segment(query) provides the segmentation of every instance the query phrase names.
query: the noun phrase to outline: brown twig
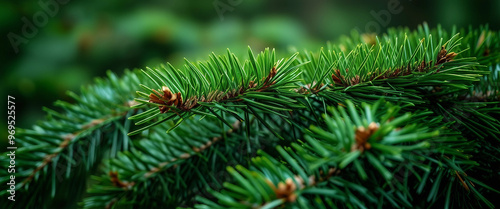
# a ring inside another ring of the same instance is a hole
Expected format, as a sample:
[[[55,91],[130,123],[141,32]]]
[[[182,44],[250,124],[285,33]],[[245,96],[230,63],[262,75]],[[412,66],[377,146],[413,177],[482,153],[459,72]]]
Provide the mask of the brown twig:
[[[74,141],[74,139],[82,133],[92,128],[101,124],[108,119],[112,117],[125,115],[128,112],[122,112],[124,113],[114,114],[108,115],[104,117],[99,119],[95,119],[89,122],[89,123],[82,126],[81,129],[73,133],[67,134],[60,137],[63,139],[61,143],[59,143],[59,148],[63,148],[58,150],[57,152],[45,155],[42,162],[38,167],[34,169],[30,175],[23,181],[21,187],[22,187],[32,180],[38,172],[44,168],[46,166],[66,148],[67,148],[70,143]]]
[[[130,182],[130,183],[126,181],[121,181],[118,177],[118,172],[116,171],[110,171],[109,173],[110,179],[112,183],[115,187],[124,188],[122,189],[128,190],[133,186],[135,185],[135,182]]]
[[[152,176],[154,174],[163,170],[163,168],[170,164],[182,159],[187,159],[193,156],[192,154],[187,153],[183,153],[177,157],[165,162],[163,162],[159,164],[155,167],[151,169],[146,173],[144,174],[144,178],[148,178]],[[198,153],[202,152],[210,147],[217,142],[224,138],[224,136],[216,136],[218,137],[213,137],[213,138],[203,145],[199,147],[192,147],[193,151]],[[226,133],[227,136],[229,136],[236,131],[241,127],[241,122],[237,120],[232,124],[233,128],[228,130]]]
[[[420,64],[414,71],[421,72],[426,72],[434,67],[438,67],[440,65],[445,63],[450,62],[459,54],[452,52],[448,53],[444,46],[443,46],[437,55],[435,64],[432,66],[431,61],[427,62],[423,61]],[[380,79],[389,79],[412,74],[412,69],[408,66],[404,67],[400,67],[393,70],[390,68],[382,73],[376,69],[371,75],[369,80],[372,81]],[[362,82],[359,75],[356,75],[350,79],[346,79],[344,75],[342,75],[340,70],[336,69],[332,75],[332,79],[335,84],[343,87],[347,87],[356,85]],[[345,69],[346,73],[348,73],[349,69]]]
[[[199,106],[199,102],[210,102],[214,101],[219,102],[224,102],[234,98],[244,93],[248,90],[257,87],[257,85],[254,81],[250,81],[248,87],[240,87],[239,89],[235,89],[231,90],[226,93],[218,90],[209,93],[205,96],[199,98],[196,96],[191,97],[183,101],[182,96],[180,92],[174,93],[167,87],[163,85],[162,90],[153,90],[154,92],[149,95],[149,102],[153,103],[160,104],[159,108],[161,113],[165,113],[169,111],[174,107],[183,111],[188,111],[195,107]],[[277,73],[276,67],[273,67],[267,77],[263,79],[262,87],[253,91],[260,92],[264,91],[276,83],[272,80]],[[236,101],[242,101],[242,99],[237,99]]]

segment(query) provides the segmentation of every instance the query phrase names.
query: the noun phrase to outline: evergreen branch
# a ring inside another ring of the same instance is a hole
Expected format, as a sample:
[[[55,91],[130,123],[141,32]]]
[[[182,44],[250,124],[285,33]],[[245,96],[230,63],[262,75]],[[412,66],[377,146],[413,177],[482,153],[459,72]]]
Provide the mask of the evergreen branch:
[[[16,150],[16,177],[19,200],[24,207],[54,207],[48,197],[68,196],[67,205],[82,198],[88,176],[93,174],[89,190],[81,205],[86,208],[147,207],[252,208],[292,207],[309,208],[435,207],[454,208],[494,207],[500,186],[497,179],[500,151],[498,147],[500,130],[498,94],[499,89],[500,35],[486,28],[455,30],[431,29],[425,24],[413,32],[406,28],[392,29],[380,36],[355,33],[321,49],[318,53],[308,52],[279,60],[273,51],[267,49],[256,56],[249,48],[248,59],[241,62],[229,50],[225,56],[212,54],[207,62],[192,63],[186,60],[184,67],[178,70],[170,64],[140,72],[127,72],[121,79],[110,73],[107,80],[97,80],[94,86],[82,89],[81,96],[69,92],[77,104],[57,102],[63,111],[47,110],[49,118],[32,129],[19,132],[20,149]],[[0,170],[0,184],[10,180],[5,168]],[[132,94],[139,86],[145,90],[136,92],[140,98],[131,103]],[[132,142],[127,134],[141,134]],[[9,159],[2,155],[0,159],[6,166]],[[79,193],[68,198],[71,188]],[[131,120],[142,127],[131,127]],[[262,149],[254,159],[256,149]],[[383,102],[380,97],[394,103]]]
[[[361,97],[363,102],[367,99],[376,100],[382,98],[392,101],[403,101],[413,104],[425,103],[424,97],[431,98],[461,92],[467,89],[481,77],[489,72],[478,68],[479,64],[490,65],[500,58],[498,54],[494,55],[481,53],[487,48],[484,39],[494,40],[490,43],[497,43],[498,35],[483,28],[477,30],[463,31],[464,36],[457,35],[451,36],[443,29],[430,30],[425,23],[419,30],[413,31],[406,29],[391,30],[378,38],[373,35],[372,40],[366,41],[366,37],[355,33],[349,38],[345,37],[336,45],[328,44],[327,50],[321,49],[319,53],[306,52],[297,59],[298,63],[311,62],[303,67],[302,79],[305,84],[297,91],[318,94],[322,97],[330,98],[332,102],[337,103],[341,100],[335,97],[347,97],[355,101]],[[498,44],[490,44],[492,48],[498,49]],[[478,63],[470,62],[475,58]],[[357,44],[360,42],[367,42],[364,44]],[[485,38],[485,33],[490,35]],[[475,42],[472,46],[469,42]]]
[[[56,152],[50,154],[46,154],[43,158],[42,164],[35,168],[32,172],[27,178],[23,180],[21,187],[23,187],[33,179],[36,174],[51,162],[53,158],[55,158],[67,148],[69,144],[74,143],[74,139],[78,138],[82,138],[87,132],[91,132],[96,129],[101,128],[103,124],[107,124],[118,119],[122,119],[129,111],[120,113],[106,116],[100,119],[94,119],[89,124],[83,125],[81,129],[76,132],[59,137],[62,139],[62,140],[58,147],[61,149],[56,149]],[[20,134],[27,136],[32,135],[36,135],[36,133],[29,133],[29,131]]]
[[[31,130],[24,130],[18,131],[16,142],[20,144],[16,151],[17,159],[16,178],[18,182],[16,189],[20,197],[16,206],[23,205],[27,207],[33,207],[38,204],[48,208],[52,202],[48,196],[53,197],[62,194],[66,197],[68,188],[63,182],[74,181],[82,176],[89,175],[103,156],[103,152],[110,151],[115,154],[117,150],[128,149],[128,137],[123,136],[123,141],[118,141],[119,134],[127,134],[130,123],[123,120],[135,110],[130,107],[135,104],[132,99],[133,86],[138,79],[136,72],[126,72],[125,76],[119,80],[114,74],[109,73],[107,80],[96,80],[96,85],[81,89],[83,93],[79,96],[73,93],[67,93],[79,103],[71,104],[63,102],[55,102],[62,109],[61,113],[46,108],[49,115],[47,121],[41,122]],[[70,197],[65,204],[71,205],[75,204],[83,190]],[[85,186],[85,181],[80,181],[74,187],[81,187]],[[0,178],[1,183],[6,183],[9,178]],[[0,161],[5,162],[9,159],[2,156]],[[113,141],[103,140],[103,138],[115,139]],[[7,208],[15,206],[11,204]],[[6,190],[0,193],[5,194]]]
[[[100,182],[89,190],[90,196],[84,199],[83,204],[84,208],[96,208],[106,206],[141,203],[153,207],[157,207],[165,203],[172,206],[183,204],[189,204],[189,200],[175,198],[180,196],[187,198],[197,191],[202,189],[206,184],[216,185],[225,178],[217,170],[224,167],[224,163],[244,162],[239,155],[243,153],[234,152],[241,143],[233,133],[238,132],[241,125],[239,121],[233,119],[233,128],[226,130],[214,124],[214,119],[206,118],[200,121],[199,118],[192,118],[187,120],[178,128],[168,134],[161,132],[166,128],[164,123],[150,130],[150,134],[145,136],[149,140],[141,140],[136,145],[137,151],[119,153],[118,158],[110,160],[109,174],[95,179]],[[167,203],[163,201],[142,203],[139,197],[143,195],[158,183],[166,187],[158,190],[157,198],[165,200],[165,193],[168,199]],[[193,172],[192,166],[196,166],[197,172]]]
[[[137,101],[158,106],[160,113],[176,115],[180,118],[187,117],[183,114],[191,115],[196,114],[207,115],[220,118],[213,110],[219,110],[237,117],[237,109],[245,110],[250,106],[265,112],[283,115],[280,112],[304,107],[295,99],[303,96],[292,91],[296,79],[300,74],[298,69],[300,65],[291,66],[297,54],[293,55],[285,60],[276,61],[274,49],[271,53],[268,48],[255,58],[249,48],[250,61],[241,66],[236,56],[228,51],[228,56],[211,56],[209,62],[196,64],[188,61],[183,70],[177,70],[169,65],[170,69],[164,68],[165,73],[157,69],[144,72],[156,83],[162,83],[166,86],[162,86],[160,91],[146,86],[142,86],[148,92],[139,92],[140,96],[145,97],[148,101],[139,99]],[[140,120],[137,124],[146,122],[156,118],[148,111],[140,115],[136,115],[133,119]],[[179,91],[175,93],[169,88],[178,89],[177,85],[182,80],[193,82],[183,89],[189,89],[193,91]],[[143,130],[151,128],[153,126],[146,126],[132,134],[136,134]],[[199,86],[194,83],[204,84]],[[160,115],[155,112],[155,116]],[[171,75],[178,75],[177,77]]]
[[[462,152],[457,151],[456,144],[461,142],[454,133],[443,133],[436,135],[441,126],[438,120],[424,128],[417,125],[408,123],[412,117],[408,113],[396,118],[398,108],[387,103],[384,107],[380,101],[372,106],[364,105],[364,111],[358,113],[352,103],[347,102],[349,114],[341,106],[338,110],[330,109],[332,117],[325,116],[326,130],[314,128],[306,132],[305,141],[300,144],[292,144],[293,149],[276,147],[287,166],[278,166],[280,161],[263,152],[260,157],[253,159],[253,166],[248,170],[241,166],[235,167],[239,172],[231,168],[227,168],[238,184],[224,184],[226,190],[221,192],[211,191],[219,204],[205,198],[197,198],[203,205],[197,205],[196,208],[264,208],[282,205],[286,207],[300,206],[309,208],[315,205],[313,200],[332,198],[330,206],[339,201],[348,206],[352,204],[356,207],[364,208],[369,203],[381,198],[386,200],[391,207],[412,207],[420,202],[411,202],[420,195],[428,195],[428,204],[433,205],[441,194],[435,189],[436,185],[447,188],[439,183],[449,170],[467,191],[471,191],[471,180],[464,180],[467,176],[460,166],[472,163]],[[438,169],[440,174],[431,178],[434,185],[430,192],[421,190],[429,179],[429,167]],[[429,112],[423,112],[414,116],[412,122],[425,119]],[[406,188],[411,185],[420,186],[416,194],[411,194]],[[351,199],[354,191],[364,191],[361,199]],[[337,187],[341,181],[343,186],[350,185],[351,192],[345,192]],[[446,203],[452,205],[458,204],[449,199],[451,190],[448,189]],[[491,205],[479,192],[475,191],[481,201]],[[418,176],[425,174],[425,178],[419,177],[414,179],[408,173]],[[395,176],[400,172],[407,173],[402,177]],[[446,162],[446,168],[440,163],[431,162]],[[422,172],[415,171],[414,167],[419,168]],[[378,175],[369,171],[378,171]],[[447,155],[454,155],[452,160]],[[351,174],[358,173],[358,178]],[[385,203],[378,201],[379,206]],[[384,191],[384,187],[391,192]],[[378,160],[387,159],[383,162]]]
[[[184,160],[194,156],[201,152],[202,152],[225,137],[229,136],[240,128],[240,123],[237,119],[233,124],[232,126],[233,128],[228,130],[224,136],[220,136],[214,137],[210,140],[203,144],[197,147],[192,148],[195,153],[193,154],[187,153],[183,153],[177,158],[173,158],[169,161],[164,162],[160,163],[157,167],[150,169],[150,171],[145,174],[144,173],[144,178],[148,178],[155,173],[159,172],[160,171],[169,164],[171,163],[175,164],[179,159],[183,159]]]

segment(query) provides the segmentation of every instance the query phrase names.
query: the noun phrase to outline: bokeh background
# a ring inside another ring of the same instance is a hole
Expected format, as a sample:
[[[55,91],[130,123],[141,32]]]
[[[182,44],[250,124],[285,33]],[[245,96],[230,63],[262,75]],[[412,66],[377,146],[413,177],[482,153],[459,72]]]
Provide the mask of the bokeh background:
[[[432,0],[380,0],[364,1],[358,0],[342,1],[312,0],[308,1],[290,0],[201,0],[197,1],[175,0],[168,1],[92,0],[83,1],[69,0],[0,1],[0,25],[2,36],[0,57],[1,61],[0,86],[2,116],[6,115],[7,95],[15,96],[16,100],[16,127],[28,128],[44,117],[43,106],[52,107],[52,102],[59,100],[73,101],[65,95],[67,91],[78,92],[81,86],[91,84],[94,77],[103,77],[108,70],[121,74],[126,69],[142,68],[168,62],[180,67],[185,57],[193,61],[206,59],[209,52],[222,53],[228,48],[245,58],[246,46],[251,46],[255,52],[267,47],[276,48],[279,54],[286,55],[291,48],[316,50],[328,41],[357,30],[363,33],[384,31],[389,27],[403,26],[413,28],[425,21],[432,27],[440,24],[447,29],[455,25],[460,27],[477,26],[487,23],[493,30],[498,30],[500,25],[500,1]],[[0,145],[7,143],[6,116],[0,120]]]

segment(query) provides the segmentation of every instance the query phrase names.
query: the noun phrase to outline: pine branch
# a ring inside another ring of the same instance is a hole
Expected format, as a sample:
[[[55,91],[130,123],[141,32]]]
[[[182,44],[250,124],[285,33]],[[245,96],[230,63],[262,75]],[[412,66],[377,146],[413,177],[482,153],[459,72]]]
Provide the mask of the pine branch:
[[[80,96],[70,92],[77,104],[57,102],[62,111],[46,110],[50,116],[31,130],[24,130],[17,136],[20,147],[16,152],[16,181],[22,207],[52,207],[50,197],[66,197],[75,186],[79,192],[66,200],[68,205],[81,199],[90,175],[94,175],[81,206],[88,208],[145,207],[252,208],[295,207],[308,208],[436,207],[457,208],[493,207],[500,187],[496,181],[500,153],[498,136],[500,132],[498,89],[498,65],[500,61],[500,36],[487,28],[445,31],[439,27],[432,30],[425,24],[414,31],[405,28],[393,29],[380,36],[354,33],[314,53],[308,51],[282,59],[277,58],[274,52],[267,49],[256,56],[249,48],[248,60],[241,61],[229,51],[223,56],[212,54],[207,62],[187,62],[180,70],[169,64],[141,72],[127,72],[121,79],[110,73],[107,80],[97,80],[94,86],[83,88]],[[9,180],[5,169],[0,169],[0,184]],[[132,103],[133,93],[140,86],[144,90],[135,92],[140,96]],[[0,160],[7,166],[8,159],[3,154]]]
[[[180,126],[167,135],[163,130],[171,128],[174,124],[156,126],[147,134],[143,135],[144,139],[139,141],[135,146],[135,151],[120,153],[117,158],[111,160],[109,164],[109,174],[95,179],[100,182],[89,190],[90,196],[84,199],[83,204],[84,208],[99,208],[130,204],[150,207],[190,205],[189,199],[196,194],[202,194],[203,188],[209,185],[221,188],[220,183],[226,179],[225,174],[220,172],[227,165],[246,162],[242,152],[235,152],[244,142],[239,134],[232,136],[241,130],[241,122],[233,118],[233,128],[229,129],[217,125],[217,119],[213,118],[189,118]],[[148,202],[142,200],[147,193]],[[155,186],[161,184],[162,188]]]
[[[83,93],[80,97],[71,92],[67,93],[78,102],[73,105],[65,102],[55,102],[63,110],[59,112],[45,108],[48,113],[48,119],[40,123],[31,130],[24,130],[18,131],[16,141],[19,147],[16,151],[16,189],[18,196],[14,204],[9,204],[7,208],[23,205],[27,207],[34,207],[38,204],[48,208],[51,203],[51,199],[57,195],[68,196],[68,181],[76,188],[85,188],[85,177],[82,182],[81,176],[89,176],[106,152],[115,153],[120,150],[128,150],[129,139],[126,135],[130,127],[130,123],[124,119],[136,111],[130,107],[133,103],[133,85],[137,83],[140,77],[136,72],[126,72],[124,78],[118,79],[114,74],[108,73],[109,80],[96,80],[96,85],[81,89]],[[80,190],[69,198],[66,204],[71,205],[75,203],[84,190]],[[10,174],[2,173],[3,177],[0,181],[4,184],[8,181]],[[2,165],[7,165],[9,159],[1,156]],[[6,194],[5,190],[0,194]],[[6,172],[7,168],[1,171]]]
[[[224,184],[225,191],[211,191],[218,203],[202,197],[196,199],[205,205],[197,205],[196,208],[265,208],[284,207],[325,208],[341,205],[364,208],[372,204],[396,207],[413,207],[417,204],[421,204],[419,196],[427,196],[428,206],[436,203],[439,198],[444,198],[448,206],[459,204],[460,200],[450,198],[451,190],[441,194],[436,188],[445,188],[457,184],[481,197],[470,179],[460,167],[475,163],[467,159],[465,152],[458,151],[456,147],[462,147],[465,141],[456,134],[444,132],[438,135],[438,130],[442,130],[439,119],[429,124],[421,125],[414,123],[425,119],[429,112],[424,112],[414,115],[404,114],[395,118],[398,114],[397,107],[389,104],[376,103],[372,106],[364,105],[364,111],[359,111],[348,101],[348,108],[331,109],[330,116],[325,116],[326,130],[312,127],[306,134],[302,143],[292,144],[290,148],[276,147],[285,164],[281,165],[278,159],[264,153],[252,160],[252,166],[249,170],[241,166],[236,166],[236,170],[227,168],[236,181]],[[407,188],[419,188],[415,194]],[[451,178],[451,181],[441,181],[445,176]],[[492,205],[487,200],[481,199],[487,204]],[[438,172],[431,172],[434,168]],[[433,182],[429,189],[429,182]]]
[[[149,111],[132,119],[142,120],[138,124],[144,123],[155,118],[162,113],[167,114],[166,118],[173,119],[179,118],[179,121],[194,114],[223,118],[214,111],[220,111],[238,117],[238,111],[253,108],[264,112],[276,114],[288,117],[283,112],[304,108],[296,99],[302,96],[292,91],[290,87],[296,87],[292,84],[300,74],[299,65],[291,66],[297,54],[293,55],[289,58],[276,61],[274,49],[271,53],[268,48],[255,58],[253,52],[249,49],[250,60],[241,65],[236,56],[228,51],[228,56],[211,56],[209,62],[196,64],[188,61],[183,70],[177,70],[170,65],[168,69],[164,67],[162,71],[156,69],[145,72],[161,90],[156,90],[146,86],[141,86],[148,92],[137,92],[140,96],[149,100],[137,99],[141,103],[154,105],[159,111]],[[136,134],[155,125],[146,126],[130,134]],[[181,84],[185,86],[179,88]],[[229,127],[229,123],[225,122]]]

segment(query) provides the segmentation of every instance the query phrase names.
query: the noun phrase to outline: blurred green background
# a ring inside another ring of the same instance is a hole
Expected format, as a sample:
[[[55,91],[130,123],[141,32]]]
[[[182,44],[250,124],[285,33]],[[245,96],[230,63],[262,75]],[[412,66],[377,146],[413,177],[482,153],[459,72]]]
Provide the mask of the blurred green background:
[[[462,27],[489,23],[491,29],[498,30],[500,23],[500,1],[459,1],[455,0],[425,1],[410,0],[340,1],[315,0],[311,1],[286,0],[268,1],[261,0],[155,1],[99,1],[95,0],[83,1],[30,0],[26,1],[0,1],[0,27],[3,35],[0,59],[2,64],[1,76],[2,113],[6,114],[7,94],[16,97],[16,127],[27,128],[44,117],[43,106],[52,107],[52,103],[58,99],[72,101],[66,95],[67,91],[79,91],[80,86],[91,84],[94,77],[104,76],[108,69],[121,75],[124,69],[142,68],[169,61],[179,68],[185,57],[193,61],[206,59],[209,52],[224,53],[227,47],[244,57],[248,45],[258,52],[266,47],[276,48],[279,54],[286,55],[291,46],[301,50],[305,48],[316,50],[328,40],[335,40],[355,29],[363,32],[383,32],[387,27],[402,26],[413,28],[425,21],[433,28],[439,23],[446,28],[456,25]],[[0,121],[2,142],[6,143],[7,134],[6,117]]]

